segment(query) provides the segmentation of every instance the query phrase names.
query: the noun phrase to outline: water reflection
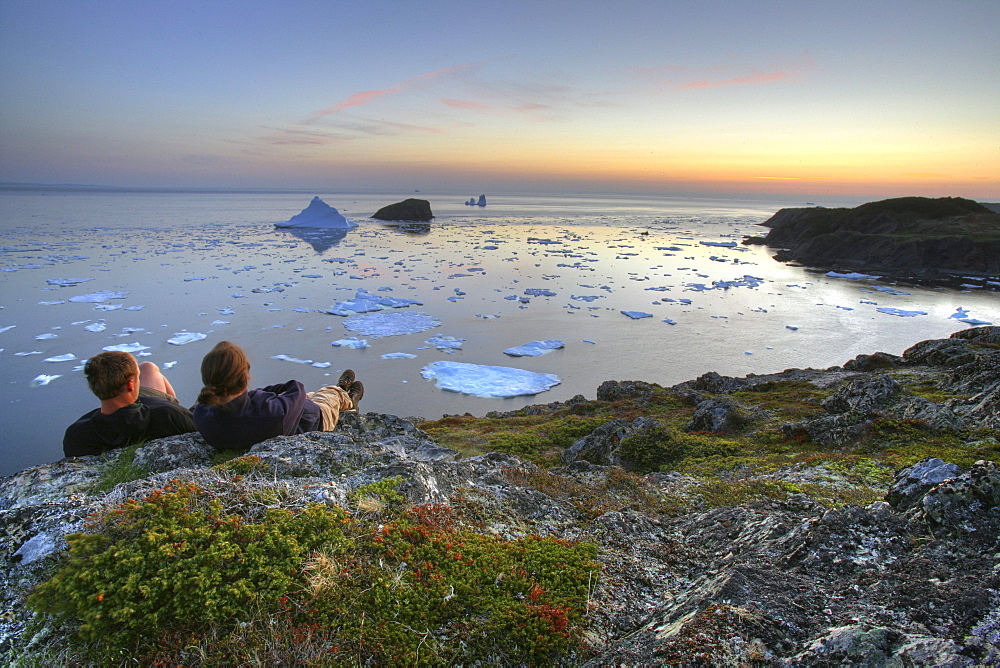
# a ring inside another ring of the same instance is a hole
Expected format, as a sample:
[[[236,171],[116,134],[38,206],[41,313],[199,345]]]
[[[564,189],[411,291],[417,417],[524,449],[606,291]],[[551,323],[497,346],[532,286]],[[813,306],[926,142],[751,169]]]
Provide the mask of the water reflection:
[[[340,243],[346,237],[349,230],[342,228],[285,228],[281,230],[287,232],[309,244],[317,254],[321,254]]]
[[[431,224],[426,222],[404,221],[406,222],[388,223],[384,224],[384,227],[406,234],[428,234],[431,230]]]

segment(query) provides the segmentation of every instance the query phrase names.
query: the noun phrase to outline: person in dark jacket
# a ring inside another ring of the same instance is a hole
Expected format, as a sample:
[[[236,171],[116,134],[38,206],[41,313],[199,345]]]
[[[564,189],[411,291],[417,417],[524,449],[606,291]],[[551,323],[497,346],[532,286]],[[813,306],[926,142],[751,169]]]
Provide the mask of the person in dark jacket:
[[[117,351],[101,352],[87,361],[84,371],[89,387],[101,402],[100,408],[88,412],[67,428],[63,442],[64,453],[66,457],[93,455],[157,438],[196,431],[191,412],[178,404],[174,389],[156,365],[150,362],[139,364],[131,354]]]
[[[306,392],[302,383],[293,379],[282,384],[248,390],[250,362],[240,347],[227,340],[216,345],[203,359],[201,370],[204,385],[193,411],[194,422],[207,443],[218,449],[248,450],[254,444],[279,435],[292,435],[315,431],[332,431],[337,425],[341,411],[356,410],[364,389],[351,369],[344,371],[336,385],[326,386],[315,392]]]

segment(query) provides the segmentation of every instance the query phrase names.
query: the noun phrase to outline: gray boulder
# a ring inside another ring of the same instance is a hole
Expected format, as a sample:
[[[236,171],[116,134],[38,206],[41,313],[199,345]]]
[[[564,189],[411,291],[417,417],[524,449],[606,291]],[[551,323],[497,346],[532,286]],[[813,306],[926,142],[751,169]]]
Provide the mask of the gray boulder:
[[[154,440],[137,449],[133,463],[138,466],[154,473],[174,470],[179,468],[205,466],[209,465],[215,452],[214,448],[206,443],[199,433],[194,432]]]
[[[927,458],[912,466],[902,469],[895,474],[895,479],[886,496],[886,500],[897,512],[904,512],[915,507],[923,501],[923,496],[935,486],[947,480],[959,477],[962,473],[961,469],[957,466],[937,458]]]
[[[697,405],[691,420],[686,425],[685,430],[689,432],[702,431],[725,433],[729,434],[743,431],[752,424],[766,418],[766,414],[762,411],[752,407],[728,395],[722,395],[703,401]]]
[[[882,375],[876,375],[853,379],[849,381],[832,395],[821,402],[822,407],[832,414],[838,414],[852,411],[866,416],[871,415],[878,409],[888,406],[895,401],[903,391],[902,386],[890,376]]]

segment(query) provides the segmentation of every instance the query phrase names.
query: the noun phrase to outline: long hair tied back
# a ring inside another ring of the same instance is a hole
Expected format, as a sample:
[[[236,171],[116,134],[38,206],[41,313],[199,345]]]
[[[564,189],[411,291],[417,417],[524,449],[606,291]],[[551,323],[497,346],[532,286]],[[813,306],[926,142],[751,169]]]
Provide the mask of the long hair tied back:
[[[206,354],[201,365],[201,373],[204,386],[197,399],[198,403],[211,406],[220,404],[228,397],[242,392],[248,387],[250,364],[248,359],[240,347],[228,341],[222,341]]]

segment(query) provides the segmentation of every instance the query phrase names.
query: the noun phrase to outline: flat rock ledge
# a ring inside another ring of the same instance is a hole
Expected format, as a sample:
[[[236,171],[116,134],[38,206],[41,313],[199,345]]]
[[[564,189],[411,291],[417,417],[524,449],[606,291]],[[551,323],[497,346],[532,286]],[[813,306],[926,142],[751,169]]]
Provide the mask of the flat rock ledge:
[[[645,426],[620,421],[586,437],[560,467],[544,471],[517,456],[495,453],[461,459],[405,418],[368,413],[346,414],[335,432],[275,438],[252,447],[253,466],[239,474],[224,465],[210,467],[212,451],[196,433],[151,442],[137,451],[135,461],[155,473],[100,493],[94,486],[119,453],[67,460],[31,468],[0,481],[0,655],[29,666],[39,648],[59,645],[54,633],[25,634],[32,613],[23,604],[25,594],[51,574],[66,547],[65,536],[83,529],[87,517],[131,498],[139,498],[175,479],[187,479],[219,494],[270,488],[281,506],[293,508],[315,503],[346,506],[352,489],[396,475],[404,480],[400,487],[412,503],[476,504],[482,530],[509,539],[535,534],[598,543],[603,571],[593,593],[586,631],[590,654],[565,660],[574,665],[765,665],[972,666],[1000,664],[1000,466],[983,460],[966,469],[932,457],[897,472],[882,500],[863,506],[828,507],[803,494],[709,509],[698,503],[695,479],[672,472],[649,473],[640,479],[654,494],[691,495],[691,512],[670,515],[638,503],[593,516],[570,495],[542,491],[527,482],[542,472],[567,488],[611,489],[620,471],[610,437]],[[893,364],[937,364],[951,370],[951,388],[967,387],[970,397],[936,412],[902,392],[878,372],[844,369],[786,371],[782,377],[837,384],[838,389],[827,401],[828,425],[804,424],[796,428],[834,433],[830,442],[848,438],[852,427],[876,412],[911,411],[929,420],[996,428],[998,382],[995,344],[1000,328],[977,328],[943,341],[918,343]],[[728,378],[710,374],[671,389],[697,404],[775,377]],[[850,485],[830,469],[797,465],[748,479],[829,485]],[[737,403],[717,400],[704,406],[700,419],[723,425],[734,415],[757,419]],[[645,400],[653,386],[629,381],[602,386],[604,395]],[[579,456],[587,451],[609,463],[598,463]]]

